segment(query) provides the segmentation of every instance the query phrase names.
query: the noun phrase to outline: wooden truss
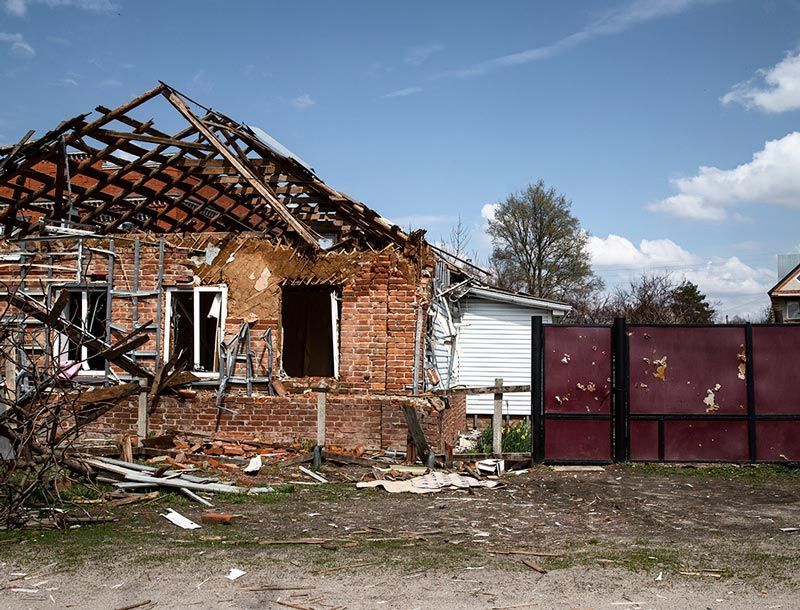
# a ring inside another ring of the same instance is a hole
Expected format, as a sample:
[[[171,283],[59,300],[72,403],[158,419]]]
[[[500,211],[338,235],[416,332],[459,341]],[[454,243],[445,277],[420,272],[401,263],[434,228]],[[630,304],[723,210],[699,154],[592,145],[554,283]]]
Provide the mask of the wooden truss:
[[[318,250],[321,239],[380,247],[392,242],[404,244],[409,236],[366,206],[326,185],[311,169],[270,142],[260,139],[254,129],[197,103],[162,82],[154,88],[115,109],[97,106],[98,117],[91,121],[89,114],[71,118],[35,141],[29,131],[18,144],[0,149],[0,229],[7,238],[39,234],[54,225],[85,229],[101,234],[148,231],[161,233],[217,231],[226,232],[255,231]],[[188,125],[173,135],[156,129],[153,120],[140,121],[129,114],[154,99],[163,97]]]

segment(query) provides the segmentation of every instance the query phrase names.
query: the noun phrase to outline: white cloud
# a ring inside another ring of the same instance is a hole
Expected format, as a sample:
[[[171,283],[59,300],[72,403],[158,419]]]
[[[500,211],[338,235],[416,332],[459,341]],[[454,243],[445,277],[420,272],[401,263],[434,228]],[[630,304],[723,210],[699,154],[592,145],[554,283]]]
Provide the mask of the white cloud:
[[[74,78],[67,77],[67,78],[60,79],[49,84],[59,86],[80,87],[79,82]]]
[[[419,87],[409,87],[393,91],[383,96],[385,98],[389,98],[404,97],[422,92],[424,90]]]
[[[214,83],[207,75],[204,69],[200,69],[194,73],[191,79],[191,82],[193,90],[208,93],[214,89]]]
[[[105,87],[120,87],[124,85],[121,81],[114,79],[109,78],[102,81],[101,80],[100,86]]]
[[[800,51],[793,54],[787,53],[783,60],[770,68],[758,70],[757,75],[752,79],[737,84],[720,99],[723,104],[738,103],[748,108],[755,108],[772,113],[778,113],[790,110],[800,109]]]
[[[617,285],[624,285],[632,278],[642,273],[669,273],[675,281],[687,280],[696,284],[712,304],[718,305],[721,315],[758,317],[769,302],[767,292],[776,281],[776,273],[770,269],[750,266],[735,256],[725,257],[702,258],[688,251],[669,239],[642,240],[638,247],[625,237],[612,234],[605,238],[590,236],[588,246],[594,270],[606,280],[607,286],[612,289]]]
[[[9,52],[12,55],[23,58],[31,58],[35,56],[35,50],[30,44],[25,41],[24,36],[20,33],[12,33],[0,32],[0,43],[6,43],[10,45]]]
[[[417,66],[426,62],[434,54],[444,49],[444,45],[440,43],[430,43],[432,44],[418,45],[409,47],[406,51],[403,61],[408,64]]]
[[[79,9],[97,12],[108,12],[116,9],[117,7],[114,3],[109,0],[4,0],[3,5],[6,12],[17,17],[22,17],[26,16],[29,6],[36,4],[42,4],[51,7],[74,7]]]
[[[683,275],[690,281],[697,284],[704,292],[718,298],[746,297],[763,295],[766,303],[768,290],[774,285],[777,280],[775,272],[769,269],[751,267],[735,256],[727,258],[719,258],[707,261],[704,265],[684,271]]]
[[[300,109],[304,109],[315,105],[316,101],[308,94],[303,94],[293,99],[292,103],[296,108]]]
[[[481,215],[484,219],[489,220],[493,220],[495,216],[496,211],[500,206],[502,204],[496,203],[491,204],[484,204],[481,209]]]
[[[778,140],[767,141],[763,149],[754,154],[751,161],[740,165],[730,170],[701,166],[696,176],[673,180],[672,184],[679,193],[649,205],[649,209],[691,219],[720,221],[728,217],[727,208],[746,203],[758,203],[800,208],[800,132],[793,132]]]
[[[607,11],[584,28],[566,36],[549,45],[537,47],[480,62],[464,68],[450,71],[440,75],[462,78],[482,75],[503,68],[544,60],[596,38],[618,34],[640,24],[681,13],[699,4],[706,4],[715,0],[635,0],[623,6]]]
[[[605,239],[595,236],[590,236],[587,245],[594,266],[603,267],[623,267],[630,268],[654,266],[667,267],[696,264],[699,259],[669,239],[641,240],[638,248],[629,240],[621,236],[610,234]]]

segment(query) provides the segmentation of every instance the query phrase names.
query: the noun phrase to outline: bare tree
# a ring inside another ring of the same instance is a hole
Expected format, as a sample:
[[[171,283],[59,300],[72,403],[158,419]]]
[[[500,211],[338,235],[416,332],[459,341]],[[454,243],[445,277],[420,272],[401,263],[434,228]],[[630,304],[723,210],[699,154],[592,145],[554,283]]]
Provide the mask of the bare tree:
[[[597,292],[590,294],[586,300],[574,306],[572,322],[608,324],[617,316],[625,317],[630,323],[647,324],[710,324],[715,321],[716,311],[696,285],[686,280],[678,282],[669,274],[643,274],[630,280],[627,286],[620,286],[611,294]]]
[[[441,237],[441,241],[445,250],[457,257],[468,259],[475,259],[474,252],[470,253],[469,248],[472,237],[472,231],[469,225],[464,222],[463,218],[459,215],[455,223],[451,226],[448,238]]]
[[[539,297],[575,302],[603,283],[593,272],[587,247],[588,235],[581,228],[578,219],[571,214],[571,202],[551,187],[549,188],[540,180],[519,192],[510,195],[496,207],[493,219],[489,220],[487,231],[492,240],[493,248],[490,263],[497,285],[501,288],[524,291]]]

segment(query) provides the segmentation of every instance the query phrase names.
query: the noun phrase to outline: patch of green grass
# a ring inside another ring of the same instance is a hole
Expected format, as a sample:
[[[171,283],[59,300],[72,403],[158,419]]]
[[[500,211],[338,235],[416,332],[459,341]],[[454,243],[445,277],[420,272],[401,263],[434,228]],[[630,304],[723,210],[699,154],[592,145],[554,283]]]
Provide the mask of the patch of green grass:
[[[800,481],[800,468],[780,465],[748,465],[740,466],[731,464],[700,466],[676,466],[664,464],[627,464],[625,468],[637,473],[652,475],[714,479],[719,478],[743,480],[754,483],[766,483],[777,480],[784,481],[789,480]]]
[[[3,532],[3,536],[17,540],[14,549],[20,556],[35,558],[38,562],[45,558],[58,562],[62,567],[69,568],[77,567],[88,561],[116,555],[121,546],[133,545],[149,539],[145,535],[114,523],[81,526],[79,528],[64,530],[24,530],[13,532]]]

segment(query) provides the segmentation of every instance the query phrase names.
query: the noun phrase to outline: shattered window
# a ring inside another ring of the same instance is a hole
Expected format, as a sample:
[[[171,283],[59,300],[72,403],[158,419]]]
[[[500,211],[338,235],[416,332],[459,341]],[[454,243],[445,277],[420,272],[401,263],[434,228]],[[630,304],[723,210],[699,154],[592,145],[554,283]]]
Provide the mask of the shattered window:
[[[292,377],[318,376],[323,377],[338,377],[339,301],[336,288],[315,286],[286,286],[282,292],[282,365],[286,374]]]
[[[199,287],[192,289],[174,289],[168,291],[168,317],[165,332],[165,361],[182,350],[192,355],[193,371],[203,373],[215,373],[219,372],[220,344],[223,338],[226,303],[226,289],[218,287]]]
[[[69,321],[76,326],[96,337],[105,340],[107,319],[107,294],[105,290],[93,290],[69,290],[67,304],[62,315]],[[100,372],[105,370],[105,359],[97,356],[97,352],[78,342],[62,334],[60,338],[61,346],[59,350],[61,363],[68,361],[81,364],[81,370],[85,371]]]

